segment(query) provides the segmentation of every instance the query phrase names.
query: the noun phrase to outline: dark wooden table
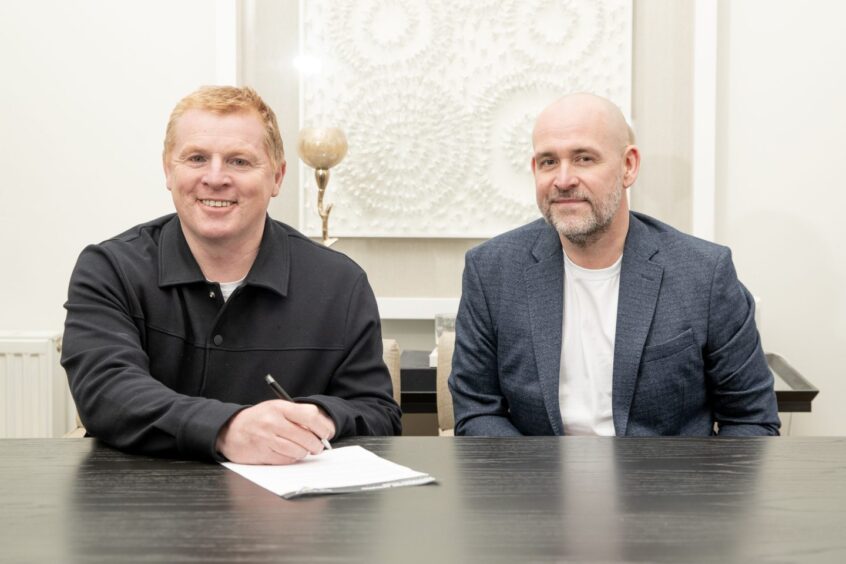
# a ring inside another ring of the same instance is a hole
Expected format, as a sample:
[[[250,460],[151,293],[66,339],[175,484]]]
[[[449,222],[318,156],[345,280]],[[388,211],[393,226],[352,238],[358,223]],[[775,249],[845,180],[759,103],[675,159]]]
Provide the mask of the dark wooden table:
[[[429,352],[409,350],[401,353],[401,403],[403,411],[407,413],[437,413],[436,378],[436,369],[429,367],[428,360]],[[774,376],[775,386],[779,412],[810,412],[812,401],[819,391],[782,357],[772,353],[766,353],[767,362]]]
[[[556,437],[519,439],[399,437],[342,441],[337,444],[360,444],[390,459],[436,476],[440,482],[432,485],[285,501],[218,465],[125,455],[89,439],[0,440],[0,562],[430,562],[558,562],[562,561],[737,562],[846,562],[846,438],[660,439]]]

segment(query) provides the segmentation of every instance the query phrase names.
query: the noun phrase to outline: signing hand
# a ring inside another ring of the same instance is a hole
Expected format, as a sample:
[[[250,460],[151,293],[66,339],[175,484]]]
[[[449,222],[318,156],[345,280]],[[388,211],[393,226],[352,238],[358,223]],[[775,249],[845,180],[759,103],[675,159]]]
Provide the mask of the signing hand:
[[[216,442],[216,449],[230,461],[247,464],[268,464],[281,465],[295,463],[310,453],[317,454],[324,449],[321,438],[331,439],[335,433],[334,422],[317,406],[312,404],[294,403],[282,400],[269,400],[240,411],[221,429]]]

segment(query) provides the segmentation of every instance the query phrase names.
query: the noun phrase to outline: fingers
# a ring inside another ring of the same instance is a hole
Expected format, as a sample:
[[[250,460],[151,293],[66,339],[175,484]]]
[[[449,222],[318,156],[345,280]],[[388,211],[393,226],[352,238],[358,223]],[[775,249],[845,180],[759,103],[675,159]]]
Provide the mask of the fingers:
[[[272,443],[271,447],[275,451],[290,456],[295,456],[301,454],[300,459],[308,453],[316,454],[322,451],[324,447],[318,436],[313,432],[305,428],[292,420],[279,418],[278,424],[274,425]]]
[[[249,464],[272,464],[281,465],[294,463],[308,454],[308,450],[297,444],[281,439],[277,434],[275,429],[278,423],[273,421],[267,422],[268,415],[266,407],[253,406],[236,413],[220,431],[216,443],[216,449],[231,462]],[[279,414],[271,414],[271,417],[278,419]]]
[[[283,402],[285,404],[280,407],[284,410],[286,419],[310,431],[320,439],[332,439],[335,434],[335,428],[334,423],[319,406],[312,404],[306,404]]]
[[[216,445],[218,451],[233,462],[252,464],[288,464],[298,461],[310,453],[316,454],[324,450],[320,438],[331,438],[335,431],[334,424],[317,406],[308,404],[297,404],[281,400],[271,400],[238,412],[219,433]]]

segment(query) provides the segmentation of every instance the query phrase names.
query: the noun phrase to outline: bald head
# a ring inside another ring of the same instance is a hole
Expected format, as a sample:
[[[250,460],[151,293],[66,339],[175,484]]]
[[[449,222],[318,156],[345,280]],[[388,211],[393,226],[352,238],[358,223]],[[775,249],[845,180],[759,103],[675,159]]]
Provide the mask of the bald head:
[[[610,254],[597,262],[590,260],[584,263],[610,265],[619,257],[628,227],[628,206],[623,194],[635,181],[639,170],[640,156],[629,128],[619,108],[605,98],[589,94],[573,94],[559,99],[541,112],[534,126],[532,169],[535,180],[537,203],[548,222],[555,227],[568,254],[577,250],[587,259],[587,249],[614,249]]]
[[[627,145],[633,145],[635,141],[634,134],[619,108],[608,99],[589,93],[575,93],[560,98],[548,106],[541,112],[536,121],[533,132],[533,142],[535,144],[540,133],[551,128],[566,127],[576,124],[588,124],[600,130],[595,132],[600,134],[622,150]]]

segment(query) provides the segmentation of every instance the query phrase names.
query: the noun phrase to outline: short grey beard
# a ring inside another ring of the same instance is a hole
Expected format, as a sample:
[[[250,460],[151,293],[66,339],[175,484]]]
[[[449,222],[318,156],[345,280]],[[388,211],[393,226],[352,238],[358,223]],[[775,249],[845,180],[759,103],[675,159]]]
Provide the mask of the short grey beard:
[[[620,189],[616,191],[615,196],[609,203],[610,205],[606,206],[601,209],[596,208],[593,201],[589,202],[594,212],[594,220],[582,231],[573,233],[568,231],[568,225],[554,217],[552,213],[552,205],[548,206],[544,212],[544,216],[547,222],[554,227],[559,234],[578,247],[584,248],[590,245],[600,238],[609,228],[612,222],[614,216],[619,208],[620,202],[623,196],[623,189],[620,182]]]
[[[558,219],[553,216],[549,208],[545,214],[546,222],[554,227],[559,234],[578,247],[584,248],[598,240],[601,235],[607,231],[610,225],[610,221],[603,224],[595,223],[590,226],[584,231],[573,233],[567,233],[568,226],[560,223]]]

